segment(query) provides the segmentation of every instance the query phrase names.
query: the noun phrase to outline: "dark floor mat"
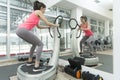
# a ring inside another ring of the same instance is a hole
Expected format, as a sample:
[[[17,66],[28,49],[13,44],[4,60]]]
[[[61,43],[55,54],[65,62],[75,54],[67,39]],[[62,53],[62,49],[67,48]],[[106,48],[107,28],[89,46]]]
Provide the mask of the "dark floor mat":
[[[44,70],[35,72],[33,71],[34,65],[30,66],[22,65],[21,68],[22,71],[27,74],[33,74],[33,75],[41,73],[44,71],[46,71],[50,69],[51,68],[53,67],[51,66],[44,66]]]
[[[0,80],[9,80],[9,77],[15,75],[16,75],[16,73],[18,66],[22,64],[23,63],[17,63],[19,64],[15,64],[6,66],[1,66],[0,69]]]
[[[95,68],[97,69],[111,73],[113,73],[113,56],[111,55],[97,54],[98,58],[99,56],[100,63],[104,64]]]

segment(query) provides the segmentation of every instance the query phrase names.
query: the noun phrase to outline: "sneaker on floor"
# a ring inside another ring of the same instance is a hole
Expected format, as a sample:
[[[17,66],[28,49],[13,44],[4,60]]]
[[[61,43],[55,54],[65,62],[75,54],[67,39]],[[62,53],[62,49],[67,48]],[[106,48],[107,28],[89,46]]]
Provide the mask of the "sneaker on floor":
[[[28,62],[27,61],[26,66],[30,66],[34,65],[34,61],[30,62]]]
[[[40,66],[38,67],[34,67],[33,70],[34,72],[41,71],[46,69],[46,66]]]

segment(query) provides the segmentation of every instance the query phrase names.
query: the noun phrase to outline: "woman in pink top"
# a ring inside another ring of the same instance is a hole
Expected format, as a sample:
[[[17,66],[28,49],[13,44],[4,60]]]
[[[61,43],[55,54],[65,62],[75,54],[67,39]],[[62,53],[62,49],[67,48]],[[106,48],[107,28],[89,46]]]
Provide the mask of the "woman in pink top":
[[[85,35],[80,42],[80,52],[81,50],[80,54],[84,53],[83,52],[82,45],[85,41],[89,39],[91,35],[92,37],[93,33],[90,28],[87,21],[87,17],[85,16],[81,16],[80,18],[82,23],[79,27],[78,30],[82,29],[81,30],[85,33]],[[92,48],[91,44],[88,44],[91,50],[92,50]]]
[[[44,14],[46,7],[47,6],[43,3],[38,1],[35,1],[34,4],[34,10],[26,20],[25,22],[19,25],[17,30],[16,33],[18,36],[27,42],[31,44],[32,44],[32,46],[30,50],[30,54],[27,64],[26,62],[26,66],[30,66],[33,65],[33,61],[32,59],[35,48],[37,47],[36,54],[37,52],[36,57],[35,64],[33,70],[34,71],[40,71],[44,69],[46,68],[44,67],[38,64],[40,64],[40,58],[43,48],[43,43],[39,40],[40,39],[36,36],[31,32],[30,32],[33,28],[37,26],[37,28],[42,29],[48,28],[54,26],[54,27],[58,27],[60,25],[51,23],[45,18],[46,17],[42,14]],[[49,26],[40,26],[39,23],[40,20],[42,20]]]

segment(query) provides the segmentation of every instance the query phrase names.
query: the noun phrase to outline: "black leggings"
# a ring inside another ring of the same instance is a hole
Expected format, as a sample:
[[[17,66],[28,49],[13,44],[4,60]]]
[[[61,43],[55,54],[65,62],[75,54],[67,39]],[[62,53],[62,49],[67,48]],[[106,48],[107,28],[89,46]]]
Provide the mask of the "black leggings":
[[[86,43],[84,42],[91,36],[84,36],[80,42],[80,50],[82,53],[82,44]],[[91,47],[91,45],[88,46]]]

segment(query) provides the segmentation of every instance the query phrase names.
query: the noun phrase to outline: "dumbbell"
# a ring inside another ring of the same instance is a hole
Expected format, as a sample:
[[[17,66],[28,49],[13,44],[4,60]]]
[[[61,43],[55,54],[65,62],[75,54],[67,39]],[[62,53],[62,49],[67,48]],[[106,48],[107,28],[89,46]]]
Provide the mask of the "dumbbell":
[[[83,80],[103,80],[103,78],[98,75],[95,75],[88,72],[90,71],[84,71],[83,73],[82,71],[82,76]]]
[[[23,57],[18,57],[18,61],[24,61],[28,60],[28,57],[24,56],[26,57],[21,56]]]
[[[82,73],[82,79],[84,80],[88,80],[89,77],[87,76],[89,73],[89,71],[85,71],[83,72]]]
[[[71,65],[66,65],[64,69],[65,72],[70,75],[78,79],[82,78],[81,77],[81,70],[80,70],[76,68],[74,69],[69,66]]]
[[[100,75],[96,75],[93,80],[103,80],[103,79]]]

